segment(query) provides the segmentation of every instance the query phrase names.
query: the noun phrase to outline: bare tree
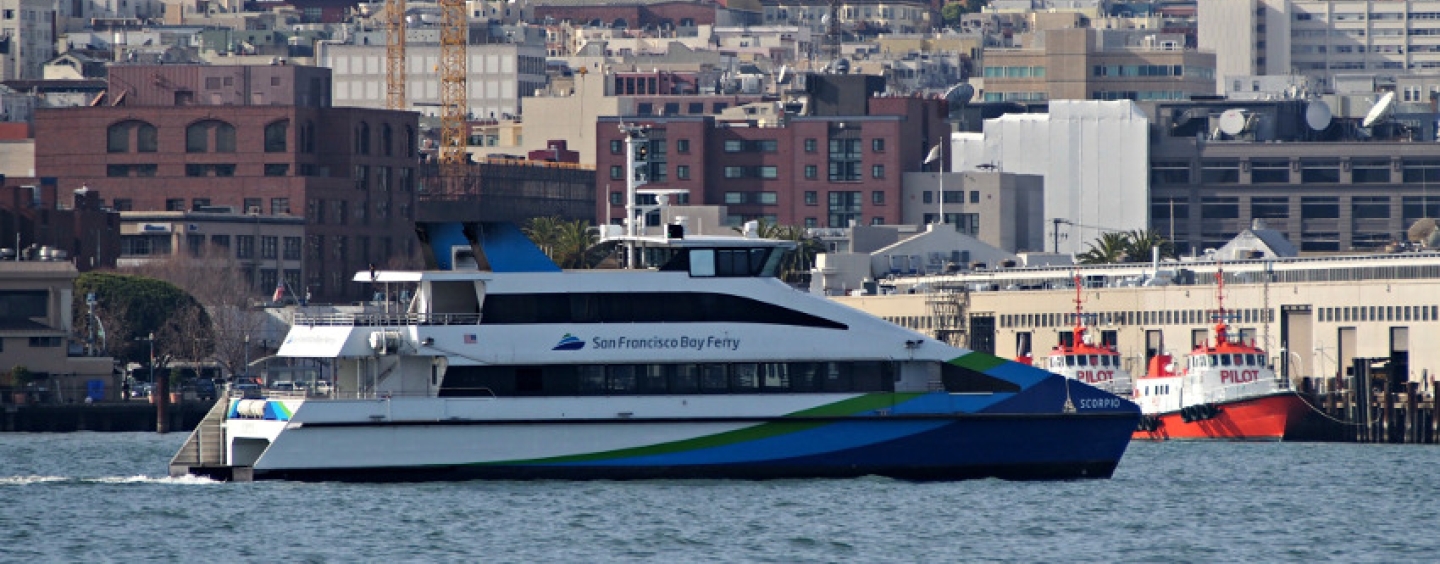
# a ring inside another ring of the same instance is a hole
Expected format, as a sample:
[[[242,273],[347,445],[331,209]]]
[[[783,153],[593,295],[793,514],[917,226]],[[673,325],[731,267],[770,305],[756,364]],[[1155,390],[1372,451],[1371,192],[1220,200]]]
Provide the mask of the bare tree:
[[[171,325],[177,333],[176,340],[190,343],[174,347],[177,353],[183,349],[192,361],[213,360],[232,376],[240,372],[247,356],[255,358],[246,348],[255,340],[245,338],[257,334],[263,326],[265,315],[255,309],[263,294],[251,284],[250,278],[228,248],[207,246],[200,253],[180,254],[136,268],[136,272],[171,282],[194,297],[204,308],[203,315],[179,315]],[[208,330],[202,330],[201,325],[208,325]]]

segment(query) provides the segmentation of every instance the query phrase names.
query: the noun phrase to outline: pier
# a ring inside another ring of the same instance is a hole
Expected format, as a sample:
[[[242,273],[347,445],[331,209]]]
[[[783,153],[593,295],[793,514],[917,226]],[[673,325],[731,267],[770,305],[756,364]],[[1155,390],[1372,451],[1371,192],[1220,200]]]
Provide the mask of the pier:
[[[1347,378],[1304,379],[1300,392],[1312,406],[1313,412],[1300,440],[1340,442],[1410,444],[1440,444],[1440,393],[1436,393],[1436,381],[1431,381],[1422,389],[1422,382],[1394,380],[1385,376],[1375,359],[1356,359]]]
[[[117,401],[86,404],[53,404],[39,403],[22,405],[6,404],[0,407],[0,432],[69,432],[84,431],[107,432],[155,432],[158,424],[157,405],[140,401]],[[169,432],[188,433],[193,430],[211,406],[211,402],[183,401],[169,406],[165,415]]]

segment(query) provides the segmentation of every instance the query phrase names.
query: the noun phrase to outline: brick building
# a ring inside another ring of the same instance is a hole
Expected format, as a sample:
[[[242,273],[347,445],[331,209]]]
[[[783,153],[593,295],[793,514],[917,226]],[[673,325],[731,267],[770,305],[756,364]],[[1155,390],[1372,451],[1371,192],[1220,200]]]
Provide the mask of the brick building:
[[[583,25],[638,29],[655,28],[692,27],[703,25],[717,25],[718,13],[726,8],[718,3],[701,0],[629,0],[621,2],[603,2],[587,0],[545,0],[532,3],[533,14],[532,21],[543,21],[548,18],[557,22],[568,21]],[[754,23],[758,24],[758,14],[754,14]]]
[[[119,239],[120,225],[119,214],[104,208],[99,193],[84,187],[65,193],[58,191],[54,178],[32,179],[7,179],[0,176],[0,233],[6,234],[0,241],[0,247],[15,249],[18,255],[29,260],[40,259],[40,249],[62,252],[59,256],[51,254],[48,258],[72,263],[80,272],[115,267],[120,251]],[[0,252],[0,260],[8,260],[16,256]]]
[[[727,121],[710,116],[651,117],[647,116],[601,117],[597,125],[597,191],[604,194],[597,203],[597,216],[616,224],[623,217],[626,182],[624,139],[618,124],[648,125],[649,182],[643,189],[688,189],[688,197],[677,198],[680,205],[727,205],[731,226],[754,219],[804,227],[845,227],[851,224],[899,224],[902,220],[902,179],[905,172],[917,172],[931,147],[949,136],[945,101],[935,99],[863,95],[872,85],[850,84],[874,77],[834,76],[816,78],[814,110],[810,115],[786,115],[782,119]]]
[[[252,67],[235,66],[121,65],[111,67],[109,97],[104,106],[37,110],[35,125],[37,175],[56,178],[60,188],[86,186],[102,191],[116,211],[224,211],[249,214],[304,217],[306,245],[299,279],[285,281],[311,292],[317,301],[360,297],[363,288],[349,281],[356,271],[414,256],[413,214],[415,206],[417,115],[409,112],[331,107],[329,69],[280,65]],[[243,267],[258,268],[256,250],[234,248]],[[274,287],[256,287],[256,294],[269,294]]]

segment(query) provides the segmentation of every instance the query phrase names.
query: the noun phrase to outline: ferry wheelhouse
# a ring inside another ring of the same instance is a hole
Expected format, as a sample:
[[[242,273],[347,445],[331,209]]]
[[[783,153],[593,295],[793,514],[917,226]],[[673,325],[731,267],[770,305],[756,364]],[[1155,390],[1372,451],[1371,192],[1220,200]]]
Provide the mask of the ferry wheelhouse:
[[[696,237],[674,228],[664,237],[626,237],[622,242],[653,265],[653,269],[560,271],[511,225],[477,224],[445,233],[464,233],[482,270],[375,271],[358,273],[356,282],[406,286],[414,295],[402,312],[369,311],[343,314],[297,314],[278,356],[319,361],[333,367],[334,392],[330,398],[233,397],[222,400],[173,460],[170,471],[239,479],[348,480],[732,478],[833,477],[876,475],[925,481],[993,477],[1016,479],[1110,477],[1140,417],[1131,401],[1045,371],[945,344],[833,301],[794,289],[775,277],[782,258],[794,243],[745,237]]]
[[[1223,270],[1216,270],[1218,309],[1215,313],[1214,339],[1200,344],[1185,359],[1185,365],[1177,370],[1172,356],[1163,353],[1152,358],[1146,375],[1136,382],[1135,399],[1144,414],[1134,437],[1138,439],[1184,439],[1283,440],[1308,412],[1308,406],[1283,377],[1278,376],[1268,364],[1265,351],[1230,334],[1224,305]]]
[[[1087,327],[1083,310],[1082,284],[1079,276],[1075,276],[1073,281],[1076,289],[1074,323],[1070,342],[1060,341],[1051,351],[1043,366],[1050,371],[1068,378],[1098,387],[1111,393],[1129,398],[1133,392],[1133,383],[1129,373],[1121,364],[1122,357],[1113,345],[1106,344],[1096,345]]]

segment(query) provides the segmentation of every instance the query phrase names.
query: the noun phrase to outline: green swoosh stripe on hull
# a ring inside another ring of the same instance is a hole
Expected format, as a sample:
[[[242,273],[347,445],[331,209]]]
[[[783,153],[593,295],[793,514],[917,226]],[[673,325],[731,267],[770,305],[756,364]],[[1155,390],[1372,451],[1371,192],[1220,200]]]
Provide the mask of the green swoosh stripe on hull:
[[[477,465],[548,464],[599,461],[620,458],[658,455],[725,446],[798,432],[816,428],[829,424],[825,422],[796,421],[792,422],[771,422],[726,432],[666,443],[592,453],[525,460],[514,460],[483,463]],[[926,394],[922,393],[874,393],[787,414],[786,417],[842,416],[888,408]]]

